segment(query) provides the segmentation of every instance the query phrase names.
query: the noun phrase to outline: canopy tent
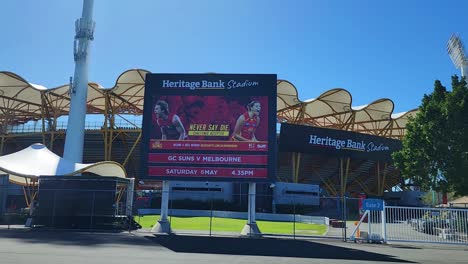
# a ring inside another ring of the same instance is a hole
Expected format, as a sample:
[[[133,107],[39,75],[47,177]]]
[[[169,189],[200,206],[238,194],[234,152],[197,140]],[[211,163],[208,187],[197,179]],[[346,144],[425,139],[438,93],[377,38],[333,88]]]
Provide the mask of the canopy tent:
[[[89,164],[74,163],[68,160],[62,158],[51,151],[44,145],[38,143],[30,146],[22,150],[8,155],[0,156],[0,174],[8,174],[11,182],[24,186],[30,185],[32,182],[36,182],[39,176],[72,176],[84,173],[91,173],[102,176],[110,176],[126,178],[126,171],[120,164],[112,161],[105,161]]]

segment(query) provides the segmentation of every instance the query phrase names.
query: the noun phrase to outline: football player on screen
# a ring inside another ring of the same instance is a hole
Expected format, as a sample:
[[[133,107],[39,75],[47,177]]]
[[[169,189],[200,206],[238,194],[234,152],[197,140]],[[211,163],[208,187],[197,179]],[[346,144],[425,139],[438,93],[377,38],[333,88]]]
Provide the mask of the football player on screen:
[[[162,135],[161,140],[183,140],[187,138],[187,136],[183,125],[178,115],[169,112],[169,106],[167,102],[163,100],[158,100],[155,105],[154,110],[154,114],[155,112],[157,118],[156,122],[160,128]]]
[[[260,122],[260,117],[259,117],[261,109],[261,105],[259,101],[254,101],[250,102],[247,106],[247,111],[238,117],[234,130],[232,137],[231,136],[232,140],[243,141],[258,141],[255,135],[255,132]]]

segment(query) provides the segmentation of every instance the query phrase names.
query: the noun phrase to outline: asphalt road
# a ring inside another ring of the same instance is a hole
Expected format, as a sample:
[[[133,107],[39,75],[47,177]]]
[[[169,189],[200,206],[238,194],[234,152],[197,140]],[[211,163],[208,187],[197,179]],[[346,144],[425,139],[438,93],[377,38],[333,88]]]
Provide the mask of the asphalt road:
[[[169,236],[165,235],[157,236],[146,232],[122,233],[99,233],[35,230],[23,229],[9,230],[0,228],[0,264],[64,264],[84,264],[103,263],[107,264],[170,263],[184,264],[213,263],[286,263],[290,264],[299,263],[356,263],[362,261],[366,263],[467,263],[468,255],[468,246],[423,245],[387,245],[347,243],[336,240],[298,240],[279,238],[267,238],[255,239],[235,237],[218,237],[178,235]]]

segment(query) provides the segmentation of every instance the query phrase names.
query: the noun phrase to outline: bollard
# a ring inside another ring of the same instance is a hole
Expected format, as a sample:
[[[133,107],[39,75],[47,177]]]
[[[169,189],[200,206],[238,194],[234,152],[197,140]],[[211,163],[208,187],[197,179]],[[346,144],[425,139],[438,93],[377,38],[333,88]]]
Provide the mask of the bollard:
[[[355,221],[354,224],[354,226],[357,226],[355,237],[358,238],[362,237],[360,235],[360,230],[358,225],[359,223],[359,221]]]

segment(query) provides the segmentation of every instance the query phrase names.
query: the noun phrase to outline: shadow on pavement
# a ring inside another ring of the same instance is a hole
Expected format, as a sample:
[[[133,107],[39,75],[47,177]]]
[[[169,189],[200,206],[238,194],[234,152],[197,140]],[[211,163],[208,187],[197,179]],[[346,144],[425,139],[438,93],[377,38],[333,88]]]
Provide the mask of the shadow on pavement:
[[[190,236],[179,236],[175,235],[167,236],[148,236],[145,237],[175,252],[192,253],[218,254],[241,255],[264,256],[289,257],[306,258],[335,259],[364,261],[380,261],[391,262],[414,263],[414,262],[399,259],[393,256],[375,253],[372,252],[325,244],[316,242],[284,239],[262,238],[263,239],[240,238],[212,237]]]
[[[64,245],[77,246],[75,245],[91,247],[99,245],[111,244],[115,244],[139,246],[150,246],[152,247],[157,246],[142,237],[126,232],[83,232],[67,230],[52,230],[20,229],[16,230],[0,229],[0,239],[12,239],[19,240],[23,243],[27,243]]]

